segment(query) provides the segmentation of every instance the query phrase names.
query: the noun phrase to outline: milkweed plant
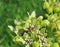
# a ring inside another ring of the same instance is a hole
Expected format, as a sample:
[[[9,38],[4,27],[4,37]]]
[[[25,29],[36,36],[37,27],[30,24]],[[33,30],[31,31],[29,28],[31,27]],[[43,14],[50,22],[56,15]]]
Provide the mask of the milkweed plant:
[[[43,9],[47,11],[47,13],[45,14],[47,18],[45,20],[43,16],[36,17],[36,14],[34,10],[31,14],[28,13],[29,16],[28,19],[19,21],[18,20],[14,20],[15,26],[14,27],[10,25],[7,27],[9,27],[11,31],[15,33],[15,38],[14,36],[13,40],[15,43],[20,45],[20,47],[60,47],[60,14],[59,16],[60,12],[60,2],[56,2],[56,0],[51,0],[53,1],[49,0],[50,1],[45,0],[43,5]]]

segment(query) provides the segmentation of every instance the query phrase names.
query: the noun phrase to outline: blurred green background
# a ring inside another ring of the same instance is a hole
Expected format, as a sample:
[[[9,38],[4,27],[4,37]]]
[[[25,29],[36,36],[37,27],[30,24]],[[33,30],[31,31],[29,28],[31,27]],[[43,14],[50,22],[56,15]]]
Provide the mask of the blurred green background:
[[[14,27],[14,19],[20,19],[18,20],[23,19],[23,20],[27,18],[25,17],[28,17],[27,12],[31,13],[31,12],[35,10],[35,11],[37,15],[38,16],[43,15],[44,16],[43,12],[44,13],[46,12],[42,11],[43,9],[42,10],[43,0],[0,0],[0,47],[19,47],[19,45],[15,44],[12,40],[13,35],[14,37],[13,32],[12,34],[8,28],[8,25],[13,25]]]

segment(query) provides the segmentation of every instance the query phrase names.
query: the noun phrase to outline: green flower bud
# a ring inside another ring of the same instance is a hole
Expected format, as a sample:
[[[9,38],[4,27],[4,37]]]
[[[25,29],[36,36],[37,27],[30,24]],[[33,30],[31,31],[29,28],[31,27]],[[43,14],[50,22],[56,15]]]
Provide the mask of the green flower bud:
[[[51,47],[59,47],[59,45],[57,42],[53,44],[52,45]]]
[[[60,30],[60,23],[58,24],[57,25],[58,30]]]
[[[59,12],[60,10],[60,8],[58,7],[54,7],[54,12]]]
[[[47,26],[51,23],[47,20],[43,20],[45,21],[42,21],[41,26]]]
[[[60,9],[60,1],[58,4],[57,2],[57,7],[59,7]]]
[[[45,0],[43,7],[44,9],[49,8],[49,3],[46,1]]]
[[[54,36],[60,36],[60,31],[58,31],[54,34],[57,34]]]
[[[25,44],[25,42],[22,37],[18,36],[17,36],[12,40],[16,43],[21,43]]]
[[[34,10],[29,17],[29,19],[37,17],[36,16],[36,14]]]
[[[56,39],[59,44],[60,44],[60,36],[57,36],[57,39]]]
[[[26,33],[25,32],[23,36],[24,40],[25,38],[29,38],[29,35]]]
[[[14,20],[14,22],[16,25],[20,25],[21,24],[18,20]]]
[[[28,44],[24,47],[30,47],[30,45]]]
[[[49,14],[53,12],[53,8],[51,7],[47,8],[48,15]]]
[[[52,3],[56,2],[56,0],[51,0]]]
[[[35,41],[34,43],[33,41],[32,47],[40,47],[40,43]]]
[[[39,16],[38,19],[43,19],[43,16]]]
[[[11,31],[13,31],[14,30],[13,26],[9,26],[11,25],[8,26]]]
[[[17,31],[23,28],[21,26],[17,26],[15,27]]]

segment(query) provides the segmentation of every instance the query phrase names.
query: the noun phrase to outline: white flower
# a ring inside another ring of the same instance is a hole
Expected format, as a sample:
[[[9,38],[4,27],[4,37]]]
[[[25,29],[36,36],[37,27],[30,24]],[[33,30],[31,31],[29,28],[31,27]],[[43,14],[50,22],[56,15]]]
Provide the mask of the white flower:
[[[9,25],[8,27],[9,27],[12,32],[14,28],[12,28],[14,27]]]
[[[27,13],[29,15],[30,15],[28,11]]]
[[[36,14],[34,10],[29,17],[29,19],[36,17]]]
[[[18,22],[20,21],[14,20],[14,22],[16,25],[20,25],[22,23]]]
[[[43,16],[40,16],[41,19],[43,19]]]
[[[24,47],[30,47],[30,45],[28,44]]]
[[[38,19],[43,19],[43,16],[39,16]]]

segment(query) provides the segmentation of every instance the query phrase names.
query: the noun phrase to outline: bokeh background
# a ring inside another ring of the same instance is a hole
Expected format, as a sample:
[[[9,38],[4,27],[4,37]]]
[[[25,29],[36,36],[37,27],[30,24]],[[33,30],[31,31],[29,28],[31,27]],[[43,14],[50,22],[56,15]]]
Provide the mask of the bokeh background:
[[[41,15],[45,16],[44,15],[45,12],[42,8],[43,4],[43,0],[0,0],[0,47],[19,47],[19,45],[14,43],[12,40],[13,35],[14,36],[13,32],[12,34],[8,27],[8,25],[13,25],[14,27],[14,19],[16,19],[20,20],[20,19],[24,20],[28,17],[27,12],[32,13],[32,11],[35,11],[37,16],[37,17]],[[42,10],[43,10],[43,11],[42,12]]]

